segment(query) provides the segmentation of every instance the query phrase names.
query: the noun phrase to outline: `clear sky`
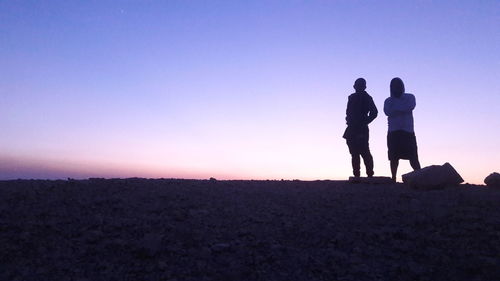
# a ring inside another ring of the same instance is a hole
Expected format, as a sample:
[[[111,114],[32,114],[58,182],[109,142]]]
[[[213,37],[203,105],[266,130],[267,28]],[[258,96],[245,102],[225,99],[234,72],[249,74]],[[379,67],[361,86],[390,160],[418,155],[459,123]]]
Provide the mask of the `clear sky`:
[[[325,1],[102,1],[2,1],[0,5],[0,179],[26,178],[153,177],[239,179],[346,179],[351,173],[350,156],[342,134],[345,128],[345,107],[355,79],[363,76],[381,114],[370,126],[370,143],[375,162],[375,175],[390,175],[386,144],[387,120],[383,112],[383,102],[389,95],[389,81],[396,76],[403,78],[407,91],[416,95],[415,128],[422,166],[450,162],[468,183],[480,183],[489,173],[500,170],[500,1],[359,1],[353,0]],[[401,161],[398,175],[412,170],[407,161]]]

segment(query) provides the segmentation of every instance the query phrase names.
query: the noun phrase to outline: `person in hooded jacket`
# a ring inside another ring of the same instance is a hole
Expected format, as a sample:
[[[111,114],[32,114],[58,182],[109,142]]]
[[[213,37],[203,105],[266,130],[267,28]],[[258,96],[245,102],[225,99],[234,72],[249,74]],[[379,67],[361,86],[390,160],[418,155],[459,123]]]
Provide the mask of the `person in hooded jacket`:
[[[390,85],[390,96],[384,101],[384,112],[388,117],[388,133],[387,137],[388,155],[393,181],[396,181],[396,175],[400,159],[408,159],[412,168],[419,171],[420,167],[417,150],[417,144],[414,129],[414,121],[412,113],[416,105],[415,96],[409,93],[405,93],[404,83],[400,78],[396,77],[391,80]]]
[[[346,113],[346,119],[347,127],[342,138],[345,138],[351,155],[351,160],[354,177],[360,177],[360,156],[362,157],[365,165],[367,177],[372,177],[374,174],[374,170],[373,158],[370,152],[369,145],[369,130],[368,125],[378,116],[378,111],[371,96],[366,91],[366,80],[362,78],[358,78],[354,84],[355,93],[351,94],[348,98]]]

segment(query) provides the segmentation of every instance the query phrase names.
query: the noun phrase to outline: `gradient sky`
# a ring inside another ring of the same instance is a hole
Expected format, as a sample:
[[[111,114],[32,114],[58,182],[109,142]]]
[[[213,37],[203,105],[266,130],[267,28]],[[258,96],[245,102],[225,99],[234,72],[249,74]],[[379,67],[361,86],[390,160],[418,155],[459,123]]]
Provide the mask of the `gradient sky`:
[[[386,144],[387,120],[383,112],[383,102],[389,94],[389,82],[394,76],[402,77],[407,91],[416,95],[415,128],[422,166],[450,162],[467,182],[480,184],[489,173],[500,170],[500,1],[289,1],[12,1],[0,1],[0,179],[28,178],[153,177],[239,179],[345,179],[351,174],[350,155],[342,135],[345,128],[345,107],[355,79],[363,76],[381,114],[370,126],[370,143],[375,162],[375,175],[390,175]],[[411,170],[408,161],[401,161],[398,175]]]

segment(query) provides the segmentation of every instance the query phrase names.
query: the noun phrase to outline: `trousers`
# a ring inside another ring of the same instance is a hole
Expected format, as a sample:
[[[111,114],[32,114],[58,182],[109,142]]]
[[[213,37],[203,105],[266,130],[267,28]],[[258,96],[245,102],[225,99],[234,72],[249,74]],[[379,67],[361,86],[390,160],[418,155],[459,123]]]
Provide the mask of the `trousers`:
[[[351,155],[351,160],[353,172],[353,176],[360,177],[360,157],[362,157],[366,170],[367,176],[371,177],[374,173],[373,168],[374,170],[373,158],[369,149],[369,135],[358,135],[351,138],[346,139],[347,144],[349,148],[349,151]]]

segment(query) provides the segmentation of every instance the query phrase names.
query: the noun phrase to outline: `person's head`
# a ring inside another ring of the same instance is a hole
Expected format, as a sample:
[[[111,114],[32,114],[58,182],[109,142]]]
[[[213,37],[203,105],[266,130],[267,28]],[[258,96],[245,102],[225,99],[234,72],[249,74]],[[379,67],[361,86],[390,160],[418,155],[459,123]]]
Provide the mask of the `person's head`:
[[[390,91],[391,97],[396,97],[398,98],[402,96],[402,95],[405,91],[405,89],[403,81],[398,77],[394,78],[393,78],[390,83]]]
[[[365,90],[366,88],[366,80],[363,78],[359,78],[355,80],[355,82],[353,86],[356,91],[357,92],[361,92]]]

